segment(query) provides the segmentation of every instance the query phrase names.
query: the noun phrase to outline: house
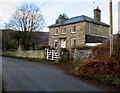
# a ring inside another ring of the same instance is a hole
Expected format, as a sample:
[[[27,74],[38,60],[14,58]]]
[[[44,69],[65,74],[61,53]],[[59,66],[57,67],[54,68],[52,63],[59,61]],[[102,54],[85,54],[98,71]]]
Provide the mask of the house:
[[[95,10],[94,8],[94,19],[91,18],[84,15],[79,16],[71,18],[67,20],[59,20],[59,23],[51,25],[50,27],[49,25],[49,45],[53,48],[59,49],[62,48],[69,48],[67,49],[74,47],[79,47],[84,46],[90,43],[102,43],[106,41],[109,37],[109,25],[105,23],[101,22],[101,11],[98,6]]]

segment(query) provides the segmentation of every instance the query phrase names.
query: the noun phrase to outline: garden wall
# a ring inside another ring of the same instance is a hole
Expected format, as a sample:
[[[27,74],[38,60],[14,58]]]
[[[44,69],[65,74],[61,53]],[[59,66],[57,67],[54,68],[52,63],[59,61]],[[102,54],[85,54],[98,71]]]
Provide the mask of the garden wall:
[[[80,50],[76,49],[68,49],[70,50],[65,49],[61,49],[60,52],[60,58],[65,61],[68,60],[82,60],[88,57],[91,52],[91,49],[85,49],[87,50],[83,49],[78,49]]]
[[[88,57],[91,52],[91,50],[76,50],[74,54],[74,60],[82,60]]]
[[[45,58],[45,54],[44,50],[36,50],[22,51],[22,50],[18,48],[18,50],[14,51],[3,51],[2,53],[3,55],[14,56],[21,57],[25,57],[38,58]]]

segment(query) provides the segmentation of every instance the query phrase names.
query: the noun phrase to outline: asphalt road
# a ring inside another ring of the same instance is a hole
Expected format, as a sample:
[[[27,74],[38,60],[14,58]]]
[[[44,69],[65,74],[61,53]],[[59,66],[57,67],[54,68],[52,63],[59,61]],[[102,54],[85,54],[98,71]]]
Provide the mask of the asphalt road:
[[[0,92],[2,92],[2,57],[0,55]]]
[[[3,57],[2,60],[3,82],[3,87],[4,91],[102,91],[102,90],[87,84],[86,83],[71,76],[65,74],[64,71],[51,66],[40,63],[34,62],[30,62],[22,60],[15,59],[11,58]]]

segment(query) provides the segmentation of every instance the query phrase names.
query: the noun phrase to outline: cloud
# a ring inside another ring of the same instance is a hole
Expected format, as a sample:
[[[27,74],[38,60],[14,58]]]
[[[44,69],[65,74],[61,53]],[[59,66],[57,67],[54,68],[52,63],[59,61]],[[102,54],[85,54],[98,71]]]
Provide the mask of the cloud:
[[[16,6],[20,3],[18,2],[1,2],[0,5],[0,16],[1,20],[0,25],[4,25],[5,22],[9,22],[8,21],[12,15],[12,13],[14,13],[16,9]]]
[[[40,7],[44,16],[45,20],[46,20],[46,24],[47,26],[55,23],[55,21],[59,15],[60,13],[64,13],[65,12],[68,16],[69,17],[73,17],[82,15],[86,15],[93,18],[93,7],[99,6],[102,11],[102,21],[108,24],[109,24],[109,0],[0,0],[0,26],[4,24],[4,23],[8,21],[12,14],[13,13],[15,12],[17,6],[24,2],[33,2],[39,6],[37,7]],[[118,8],[116,6],[118,5],[118,1],[120,0],[113,0],[114,10],[114,30],[117,29],[118,21]],[[41,7],[40,6],[45,3],[43,2],[47,2],[47,4]],[[83,5],[82,5],[84,1],[85,2],[87,3]],[[93,2],[95,2],[94,6],[93,4],[92,6]],[[89,4],[90,2],[90,6]],[[79,4],[76,4],[77,3]]]
[[[48,25],[49,24],[50,26],[52,20],[52,23],[55,23],[55,19],[57,19],[57,17],[58,17],[60,13],[64,13],[67,7],[71,5],[73,3],[57,3],[53,2],[55,3],[50,3],[46,6],[42,8],[42,12],[46,19]]]
[[[120,2],[119,0],[118,9],[118,29],[120,32]]]

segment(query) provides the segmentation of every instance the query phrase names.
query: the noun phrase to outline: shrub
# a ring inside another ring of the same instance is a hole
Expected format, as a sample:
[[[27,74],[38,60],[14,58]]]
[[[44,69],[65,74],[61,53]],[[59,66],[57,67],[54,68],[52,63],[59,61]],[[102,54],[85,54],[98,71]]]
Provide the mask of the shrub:
[[[93,47],[92,50],[92,51],[89,57],[86,59],[78,66],[79,76],[87,77],[91,77],[91,75],[99,74],[99,79],[105,81],[111,78],[110,76],[116,77],[120,77],[120,34],[118,34],[114,36],[114,40],[113,44],[114,44],[113,54],[111,57],[109,54],[109,49],[110,43],[109,39],[106,43]],[[113,82],[112,80],[112,84],[113,83],[120,84],[120,83],[119,83],[120,79],[114,79],[114,81],[112,77]],[[111,82],[110,80],[109,82]]]
[[[18,45],[14,42],[10,41],[12,42],[7,42],[6,45],[6,50],[11,50],[9,51],[13,50],[17,50]]]
[[[61,59],[58,59],[54,61],[54,64],[57,64],[61,62]]]

